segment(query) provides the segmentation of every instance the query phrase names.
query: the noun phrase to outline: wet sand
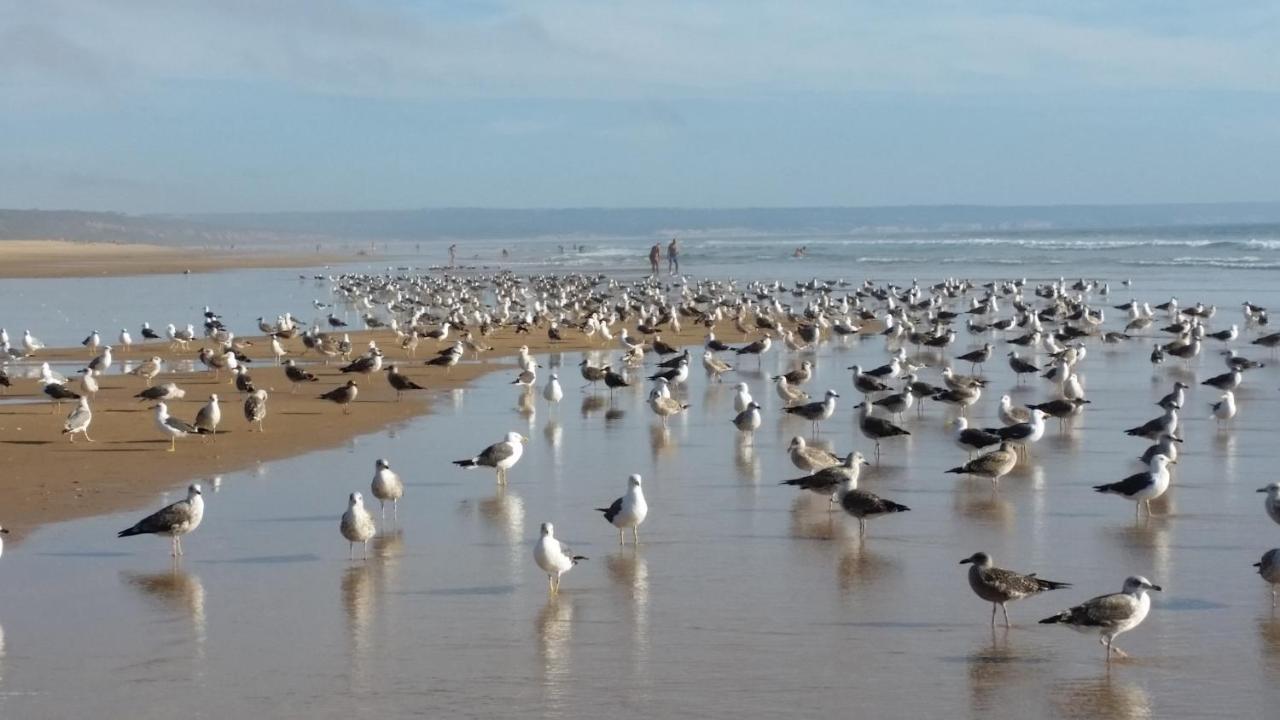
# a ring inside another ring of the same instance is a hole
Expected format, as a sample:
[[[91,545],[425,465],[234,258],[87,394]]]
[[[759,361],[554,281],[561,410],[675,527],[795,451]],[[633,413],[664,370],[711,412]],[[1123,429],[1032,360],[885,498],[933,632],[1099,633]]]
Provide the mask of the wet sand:
[[[33,278],[122,276],[192,272],[196,273],[248,268],[310,267],[356,260],[355,254],[274,252],[270,251],[247,252],[242,250],[232,251],[216,248],[183,248],[135,243],[126,244],[73,242],[58,240],[0,240],[0,278]]]
[[[92,403],[91,444],[78,435],[73,444],[60,431],[75,402],[69,400],[56,410],[36,379],[13,377],[13,387],[0,400],[0,505],[15,542],[43,524],[138,507],[158,491],[185,484],[192,479],[242,469],[253,465],[347,443],[354,437],[405,421],[430,409],[423,392],[406,392],[400,402],[382,372],[373,376],[343,375],[342,362],[320,363],[316,354],[303,355],[303,345],[297,337],[283,344],[319,381],[298,387],[295,395],[281,368],[273,365],[268,338],[249,338],[250,372],[256,386],[269,392],[266,433],[252,431],[242,412],[244,396],[237,392],[228,372],[215,381],[212,371],[168,372],[154,379],[153,386],[173,381],[188,392],[184,399],[167,403],[172,415],[190,422],[212,392],[220,396],[223,419],[216,438],[188,437],[177,440],[177,452],[168,453],[169,441],[154,427],[154,404],[133,397],[146,387],[143,379],[122,373],[122,362],[134,366],[156,354],[172,369],[174,361],[191,363],[199,351],[198,341],[187,352],[169,351],[167,341],[136,345],[128,352],[113,351],[117,366],[98,379],[101,389]],[[552,345],[541,328],[527,335],[503,329],[484,341],[494,349],[476,361],[469,358],[448,371],[422,366],[425,359],[450,344],[422,340],[415,359],[400,347],[391,331],[349,332],[356,349],[375,339],[386,354],[384,364],[397,363],[400,370],[431,391],[459,387],[487,372],[514,371],[511,358],[522,343],[541,351]],[[34,372],[40,361],[48,361],[69,378],[68,386],[79,391],[74,369],[87,363],[91,355],[83,348],[42,349],[34,358],[8,370]],[[345,383],[354,378],[362,390],[349,412],[316,396]],[[681,334],[663,333],[664,340],[673,344],[701,344],[705,329],[685,327]],[[557,349],[566,351],[588,347],[579,332],[567,328]],[[576,366],[561,376],[566,389],[581,382]]]
[[[1091,492],[1088,486],[1129,475],[1144,444],[1120,431],[1158,413],[1152,404],[1174,379],[1199,380],[1219,370],[1209,353],[1190,371],[1175,364],[1153,371],[1139,350],[1113,351],[1093,344],[1084,377],[1095,405],[1061,432],[1054,422],[1028,462],[993,491],[989,483],[942,473],[962,459],[937,404],[904,421],[912,436],[886,445],[883,463],[865,473],[863,486],[912,507],[911,512],[875,520],[863,540],[850,520],[827,513],[825,501],[776,484],[799,474],[785,456],[786,442],[809,424],[782,418],[767,376],[800,358],[781,352],[714,384],[696,366],[680,396],[693,407],[664,430],[646,406],[647,387],[593,395],[570,382],[558,407],[513,388],[501,372],[428,395],[432,412],[323,450],[229,473],[208,488],[206,523],[186,540],[182,567],[172,570],[163,538],[114,538],[138,513],[93,517],[44,529],[0,561],[0,710],[12,717],[169,717],[193,707],[209,717],[491,717],[518,712],[544,718],[652,717],[836,717],[855,707],[876,718],[1134,718],[1269,717],[1280,698],[1280,616],[1250,565],[1280,538],[1253,490],[1274,477],[1274,426],[1280,419],[1276,371],[1270,367],[1247,376],[1236,426],[1220,433],[1200,410],[1187,412],[1184,451],[1169,494],[1149,521],[1134,522],[1132,503]],[[1034,621],[1096,594],[1114,591],[1129,573],[1142,573],[1164,586],[1147,621],[1118,642],[1133,658],[1105,664],[1096,638]],[[408,483],[397,524],[386,523],[367,560],[351,562],[337,528],[347,492],[366,491],[377,457],[387,457]],[[1014,628],[991,631],[988,605],[972,595],[958,560],[977,550],[990,551],[1001,565],[1076,585],[1009,606]],[[883,358],[882,342],[871,337],[822,346],[810,392],[833,386],[843,398],[820,438],[837,450],[871,450],[854,426],[848,365]],[[619,495],[630,472],[642,473],[652,510],[637,547],[618,548],[615,531],[594,510]],[[555,521],[559,537],[590,558],[565,576],[562,595],[551,599],[529,553],[539,522]],[[450,466],[512,429],[531,440],[505,491],[497,489],[491,472]],[[1017,386],[1006,367],[991,363],[992,386],[971,412],[976,424],[994,424],[994,401],[1003,391],[1030,402],[1048,394],[1043,382]],[[733,380],[747,381],[764,407],[765,424],[750,442],[731,427]],[[581,355],[568,351],[540,360],[570,379]],[[1187,407],[1201,409],[1211,393],[1195,385]],[[150,499],[147,509],[176,498],[177,492]]]

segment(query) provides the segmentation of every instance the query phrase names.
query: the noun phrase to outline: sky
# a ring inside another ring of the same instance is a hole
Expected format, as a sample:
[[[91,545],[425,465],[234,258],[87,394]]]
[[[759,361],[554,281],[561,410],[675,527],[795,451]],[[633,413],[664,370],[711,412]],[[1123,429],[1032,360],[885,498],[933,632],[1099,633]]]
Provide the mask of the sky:
[[[402,0],[0,0],[0,207],[161,213],[454,207],[745,207],[1274,201],[1280,198],[1280,2],[1159,0],[1042,2],[940,1],[542,0],[538,2]]]

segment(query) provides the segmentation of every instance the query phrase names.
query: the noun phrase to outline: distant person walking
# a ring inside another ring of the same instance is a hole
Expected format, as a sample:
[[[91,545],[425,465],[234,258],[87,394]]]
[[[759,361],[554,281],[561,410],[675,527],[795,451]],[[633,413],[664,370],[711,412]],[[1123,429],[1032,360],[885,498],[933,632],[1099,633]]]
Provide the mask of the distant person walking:
[[[660,266],[661,250],[660,243],[655,242],[649,252],[649,259],[653,276],[657,276],[660,271]]]
[[[449,263],[450,267],[454,267],[456,263],[456,244],[451,244],[448,249],[449,255]]]
[[[672,276],[679,274],[679,251],[677,243],[677,239],[673,237],[668,246],[667,253],[669,272]]]

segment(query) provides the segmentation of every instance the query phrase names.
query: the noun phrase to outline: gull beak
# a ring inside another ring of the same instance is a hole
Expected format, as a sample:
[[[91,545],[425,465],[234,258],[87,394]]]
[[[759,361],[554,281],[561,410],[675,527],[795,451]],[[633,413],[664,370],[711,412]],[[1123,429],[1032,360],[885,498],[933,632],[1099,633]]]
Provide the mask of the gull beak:
[[[1260,488],[1256,490],[1256,493],[1264,493],[1268,492],[1268,488],[1263,487],[1265,488]]]
[[[520,437],[520,441],[523,443],[527,444],[529,442],[528,438],[522,435]]]
[[[1175,442],[1182,443],[1184,442],[1182,438],[1175,437],[1172,438]]]
[[[971,558],[967,558],[962,560],[957,564],[969,564],[973,563]]]
[[[10,533],[9,529],[5,528],[0,528],[0,534],[8,534]]]
[[[864,459],[863,461],[862,459],[862,465],[866,466],[870,466],[870,463]]]
[[[1148,585],[1149,589],[1157,591],[1164,592],[1163,591],[1162,587],[1157,585],[1151,584],[1152,585]]]

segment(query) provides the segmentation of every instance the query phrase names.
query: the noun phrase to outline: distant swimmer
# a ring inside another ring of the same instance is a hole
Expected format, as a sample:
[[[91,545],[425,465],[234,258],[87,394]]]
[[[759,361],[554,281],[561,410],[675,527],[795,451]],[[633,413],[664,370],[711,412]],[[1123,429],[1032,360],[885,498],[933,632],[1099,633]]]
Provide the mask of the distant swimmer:
[[[659,272],[659,266],[661,255],[661,248],[659,243],[654,243],[649,252],[649,260],[652,274],[656,277]]]
[[[807,246],[799,246],[795,248],[793,253],[793,257],[798,258],[802,258],[807,256]]]

